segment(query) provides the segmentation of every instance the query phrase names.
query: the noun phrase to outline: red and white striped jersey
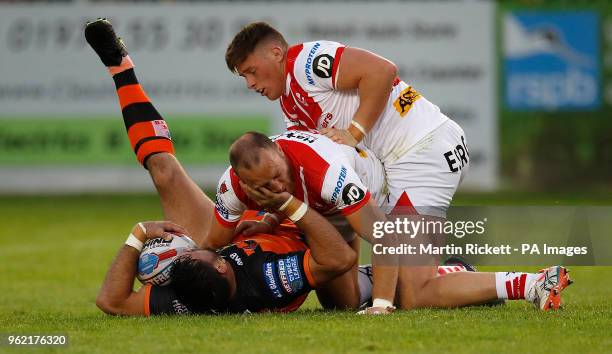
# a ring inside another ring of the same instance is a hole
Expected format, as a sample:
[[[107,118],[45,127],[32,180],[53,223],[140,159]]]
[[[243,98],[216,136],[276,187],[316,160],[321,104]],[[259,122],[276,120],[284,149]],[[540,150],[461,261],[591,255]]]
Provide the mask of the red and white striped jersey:
[[[318,130],[329,127],[347,130],[360,102],[358,90],[340,91],[335,89],[337,81],[342,72],[341,60],[345,46],[339,43],[328,41],[316,41],[297,45],[289,48],[287,56],[285,94],[281,96],[280,103],[289,130]],[[383,163],[391,163],[404,154],[429,133],[449,119],[437,107],[427,100],[409,85],[397,78],[391,91],[386,107],[377,121],[363,141],[364,145],[373,151]]]
[[[354,148],[337,144],[326,137],[315,132],[289,131],[271,138],[283,151],[290,165],[295,189],[293,195],[323,215],[335,214],[340,212],[344,215],[348,215],[358,210],[366,204],[371,197],[371,193],[360,179],[360,175],[371,174],[373,170],[377,176],[383,176],[382,166],[372,165],[374,157],[360,158],[359,152]],[[238,177],[230,166],[225,172],[218,183],[216,199],[216,209],[215,214],[219,223],[228,227],[235,227],[245,210],[263,210],[254,201],[250,200],[240,186]],[[355,170],[356,164],[363,172],[358,174]],[[382,184],[379,179],[375,183]]]

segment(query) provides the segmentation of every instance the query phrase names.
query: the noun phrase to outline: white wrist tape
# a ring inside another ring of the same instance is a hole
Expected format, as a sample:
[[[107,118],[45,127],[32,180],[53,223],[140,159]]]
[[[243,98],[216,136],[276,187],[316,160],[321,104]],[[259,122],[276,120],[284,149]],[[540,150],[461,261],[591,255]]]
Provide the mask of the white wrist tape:
[[[285,210],[294,198],[292,194],[289,199],[279,208],[279,212],[280,210],[281,212]]]
[[[300,206],[292,215],[288,216],[290,220],[291,220],[295,223],[297,222],[304,216],[308,209],[308,206],[304,203],[303,202]]]
[[[126,241],[125,240],[125,244],[134,248],[138,251],[141,252],[144,245],[143,242],[138,239],[137,237],[130,233]]]
[[[394,308],[393,303],[390,301],[385,299],[377,298],[373,300],[372,307],[388,308],[389,307]]]
[[[352,125],[357,129],[365,136],[367,135],[365,130],[363,126],[361,124],[354,120],[351,121],[351,125]]]

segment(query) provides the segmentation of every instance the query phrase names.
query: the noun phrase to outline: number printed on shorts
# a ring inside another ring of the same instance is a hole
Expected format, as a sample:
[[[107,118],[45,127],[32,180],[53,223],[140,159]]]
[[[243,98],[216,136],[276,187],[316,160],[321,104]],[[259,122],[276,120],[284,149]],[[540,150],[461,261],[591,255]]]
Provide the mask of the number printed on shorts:
[[[454,173],[460,171],[464,167],[469,164],[469,152],[463,136],[461,136],[461,144],[456,145],[454,149],[443,154],[445,159],[448,164],[450,171]]]

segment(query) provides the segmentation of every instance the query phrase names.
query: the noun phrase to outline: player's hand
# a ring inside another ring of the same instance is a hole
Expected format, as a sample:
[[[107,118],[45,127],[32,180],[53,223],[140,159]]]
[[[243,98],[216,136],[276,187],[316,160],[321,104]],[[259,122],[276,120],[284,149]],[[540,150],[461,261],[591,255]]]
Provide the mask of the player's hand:
[[[243,221],[236,227],[234,235],[242,234],[246,236],[250,236],[254,234],[261,233],[267,234],[272,233],[273,229],[271,225],[265,222],[261,221]]]
[[[267,210],[278,210],[292,195],[285,191],[281,192],[274,192],[264,187],[260,187],[256,189],[254,189],[249,186],[241,181],[240,180],[240,185],[243,190],[247,195],[248,197],[259,205]]]
[[[174,235],[181,234],[187,234],[187,231],[181,226],[176,224],[169,221],[148,221],[146,222],[141,222],[135,225],[132,231],[132,234],[141,241],[144,242],[148,239],[158,238],[160,237],[166,240],[170,240]]]
[[[379,307],[369,307],[365,309],[358,312],[357,313],[357,314],[362,315],[384,315],[391,314],[397,308],[393,307],[385,307],[387,308]]]
[[[333,141],[340,144],[348,145],[354,147],[359,143],[352,134],[348,130],[331,128],[322,128],[320,131],[321,133],[329,138]]]

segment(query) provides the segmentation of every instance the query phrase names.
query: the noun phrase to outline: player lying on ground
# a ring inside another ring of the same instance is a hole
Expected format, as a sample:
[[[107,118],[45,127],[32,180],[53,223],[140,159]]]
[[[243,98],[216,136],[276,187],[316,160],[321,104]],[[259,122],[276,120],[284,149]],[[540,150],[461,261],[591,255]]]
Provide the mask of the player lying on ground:
[[[88,37],[88,41],[99,55],[113,77],[117,87],[125,123],[132,146],[140,162],[148,168],[159,192],[166,217],[185,226],[199,243],[203,243],[211,225],[213,207],[211,202],[187,175],[173,155],[173,149],[166,124],[152,105],[136,79],[133,69],[133,65],[124,48],[117,40],[109,24],[99,20],[104,29],[110,30],[96,37]],[[427,299],[420,306],[452,307],[481,302],[496,298],[518,298],[525,296],[539,304],[541,308],[548,308],[549,304],[548,300],[552,300],[554,307],[558,306],[560,291],[568,285],[568,279],[563,268],[553,267],[544,272],[542,276],[512,273],[483,274],[464,278],[457,273],[452,276],[429,279],[419,296]],[[274,205],[280,200],[277,194],[267,191],[275,197],[269,200],[262,199],[259,204]],[[272,155],[264,155],[264,160],[280,152],[270,151]],[[304,208],[300,205],[298,209],[292,210],[291,215]],[[448,281],[439,281],[444,278],[453,279]],[[301,203],[297,198],[295,203]],[[275,209],[280,208],[281,202]],[[262,190],[253,190],[258,193]]]
[[[167,286],[145,285],[137,291],[133,291],[133,284],[142,243],[149,239],[160,237],[166,238],[188,232],[180,226],[170,222],[146,222],[135,225],[131,233],[139,242],[128,241],[120,250],[110,267],[96,301],[97,306],[106,313],[116,315],[175,315],[199,313],[234,313],[271,311],[284,312],[294,311],[303,303],[311,289],[349,268],[356,259],[356,254],[339,236],[333,227],[325,222],[320,225],[316,224],[321,217],[311,210],[298,223],[306,232],[309,248],[294,224],[284,223],[277,228],[274,234],[237,235],[230,245],[217,251],[199,250],[189,252],[176,259],[170,276],[171,282]],[[462,271],[474,271],[460,259],[449,259],[446,266],[439,266],[439,275]],[[363,265],[360,269],[360,278],[363,282],[363,292],[367,298],[371,289],[371,267]],[[243,216],[243,221],[260,221],[264,214],[250,211]]]
[[[283,225],[273,234],[237,235],[228,246],[217,251],[202,249],[188,252],[178,258],[172,268],[170,285],[164,286],[146,285],[134,293],[133,287],[141,245],[137,243],[123,246],[110,267],[96,302],[99,308],[109,314],[132,315],[145,315],[199,313],[234,313],[272,311],[288,312],[297,309],[304,301],[310,290],[347,271],[357,260],[357,255],[344,241],[338,232],[317,213],[310,209],[295,223],[305,235],[308,248],[294,225]],[[144,230],[136,224],[131,233],[142,243],[151,238],[162,237],[172,237],[171,233],[187,234],[186,229],[169,222],[144,222]],[[245,215],[245,220],[258,220],[253,211]]]
[[[149,171],[160,195],[166,218],[186,227],[198,244],[206,248],[217,248],[227,245],[233,236],[235,223],[238,217],[232,215],[231,228],[214,218],[212,203],[187,175],[173,155],[173,148],[167,124],[155,109],[137,81],[132,62],[124,46],[117,38],[109,22],[101,20],[88,25],[86,29],[87,40],[107,67],[115,82],[125,124],[131,144],[139,160]],[[324,138],[323,149],[332,150],[327,163],[336,163],[337,175],[332,177],[333,171],[329,170],[324,199],[328,201],[333,199],[333,203],[313,204],[318,211],[329,211],[333,204],[351,214],[346,238],[357,251],[359,242],[352,234],[353,228],[363,235],[371,235],[371,230],[360,230],[365,225],[372,225],[361,221],[366,220],[381,220],[385,217],[369,199],[370,194],[351,167],[344,154],[347,149]],[[349,272],[318,288],[317,293],[324,307],[357,308],[360,304],[360,294],[356,266]],[[397,278],[394,273],[375,282],[376,286],[385,288],[387,292],[386,298],[392,300],[395,292],[395,282]],[[318,174],[318,162],[313,160],[304,173],[308,176]],[[314,197],[322,192],[320,188],[309,182],[307,193]],[[372,161],[372,158],[362,158],[354,148],[348,148],[355,160]],[[337,176],[347,181],[343,190],[335,191]],[[300,138],[287,136],[287,143],[293,146]],[[300,152],[302,145],[296,146],[296,153]],[[340,212],[334,214],[344,220]],[[375,269],[374,277],[381,276]],[[383,186],[381,176],[378,185]],[[349,190],[357,195],[351,197]],[[389,267],[393,273],[397,269]],[[217,205],[222,211],[223,205]],[[382,167],[378,173],[382,175]]]

